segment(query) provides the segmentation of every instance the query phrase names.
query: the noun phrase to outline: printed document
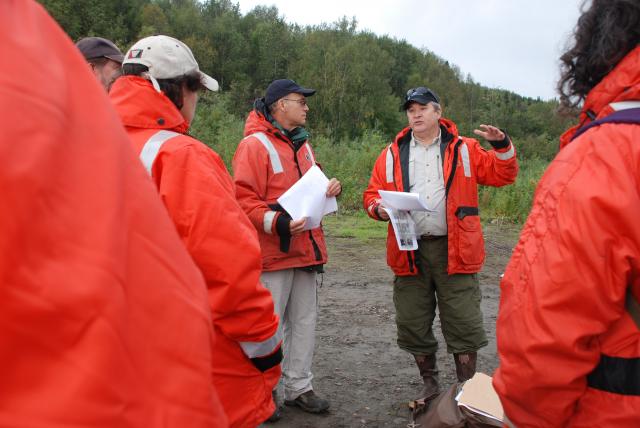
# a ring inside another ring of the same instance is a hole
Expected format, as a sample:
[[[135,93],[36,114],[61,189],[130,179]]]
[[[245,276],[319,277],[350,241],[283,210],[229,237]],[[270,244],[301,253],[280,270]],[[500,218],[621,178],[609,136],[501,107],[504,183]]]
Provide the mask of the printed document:
[[[319,227],[322,219],[324,215],[337,211],[337,202],[335,197],[326,197],[326,193],[329,182],[329,180],[318,166],[314,165],[292,186],[282,195],[278,198],[278,202],[294,220],[306,219],[304,230],[310,230]]]
[[[379,190],[382,206],[388,214],[394,231],[399,249],[404,251],[415,250],[418,248],[416,232],[415,231],[415,223],[410,215],[410,211],[432,211],[420,197],[418,193],[414,193]]]

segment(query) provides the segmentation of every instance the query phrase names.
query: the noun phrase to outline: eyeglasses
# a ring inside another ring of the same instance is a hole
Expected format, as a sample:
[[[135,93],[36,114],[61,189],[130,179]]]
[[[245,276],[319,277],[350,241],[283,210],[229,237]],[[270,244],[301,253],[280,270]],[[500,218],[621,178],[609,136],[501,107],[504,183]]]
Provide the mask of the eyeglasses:
[[[284,100],[289,101],[296,102],[302,106],[302,107],[307,106],[307,103],[306,98],[298,99],[293,99],[281,98]]]
[[[413,88],[408,90],[405,97],[405,101],[408,101],[417,96],[421,96],[435,99],[436,101],[439,100],[438,96],[429,89],[425,87],[416,87],[418,88]]]

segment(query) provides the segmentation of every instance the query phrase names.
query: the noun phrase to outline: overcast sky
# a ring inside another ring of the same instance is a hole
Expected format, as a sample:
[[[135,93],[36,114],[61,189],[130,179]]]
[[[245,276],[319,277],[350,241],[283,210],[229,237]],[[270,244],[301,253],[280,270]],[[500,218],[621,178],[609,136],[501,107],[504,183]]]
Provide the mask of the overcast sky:
[[[337,22],[343,16],[356,18],[359,30],[367,29],[379,35],[386,35],[407,41],[418,48],[425,48],[459,67],[464,75],[470,74],[474,80],[486,86],[505,89],[527,96],[548,99],[556,97],[555,84],[558,78],[558,59],[577,21],[582,0],[404,0],[388,1],[354,0],[320,0],[312,1],[290,0],[237,0],[244,15],[257,5],[275,5],[286,21],[306,25]]]

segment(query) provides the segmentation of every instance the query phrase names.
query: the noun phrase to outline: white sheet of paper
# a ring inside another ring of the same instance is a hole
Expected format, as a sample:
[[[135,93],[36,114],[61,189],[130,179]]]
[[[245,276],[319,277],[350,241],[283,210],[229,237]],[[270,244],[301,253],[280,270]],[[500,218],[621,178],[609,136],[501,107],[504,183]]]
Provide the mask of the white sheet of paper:
[[[292,186],[282,195],[278,198],[278,202],[289,214],[293,220],[307,219],[304,230],[310,230],[319,227],[323,216],[332,212],[337,211],[337,202],[335,197],[326,197],[326,193],[329,181],[320,168],[314,165]]]
[[[403,251],[415,250],[418,248],[417,237],[415,231],[415,223],[410,215],[408,211],[390,209],[382,207],[388,213],[390,221],[391,222],[399,249]]]
[[[418,193],[414,193],[391,191],[379,190],[378,192],[381,197],[383,206],[391,209],[407,211],[432,211],[420,197]]]

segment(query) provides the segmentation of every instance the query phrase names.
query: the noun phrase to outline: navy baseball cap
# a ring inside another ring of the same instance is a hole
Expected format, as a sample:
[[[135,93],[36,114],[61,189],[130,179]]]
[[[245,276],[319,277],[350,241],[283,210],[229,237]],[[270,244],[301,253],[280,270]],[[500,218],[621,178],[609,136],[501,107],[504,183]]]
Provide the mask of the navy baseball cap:
[[[291,93],[296,93],[304,95],[306,97],[314,95],[317,90],[300,87],[295,81],[288,79],[279,79],[273,81],[267,88],[265,95],[265,104],[268,106],[280,99]]]
[[[405,97],[405,101],[402,107],[404,111],[409,107],[410,103],[415,102],[425,105],[430,102],[434,102],[440,104],[439,98],[434,92],[429,89],[425,87],[416,87],[408,90]]]
[[[76,43],[76,46],[87,60],[101,58],[107,58],[122,64],[124,56],[115,44],[109,40],[98,37],[87,37],[80,40]]]

